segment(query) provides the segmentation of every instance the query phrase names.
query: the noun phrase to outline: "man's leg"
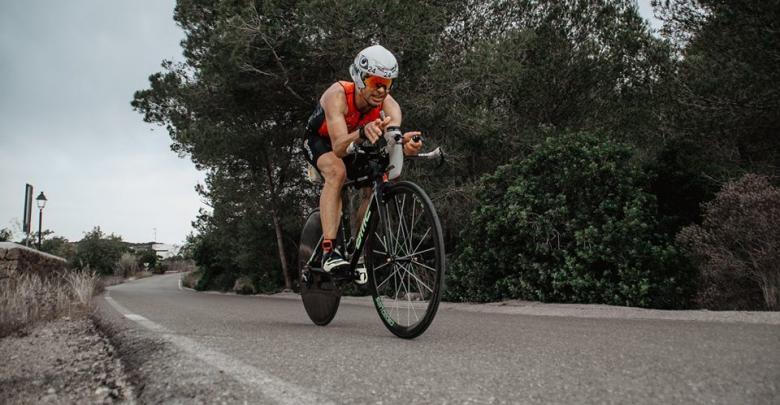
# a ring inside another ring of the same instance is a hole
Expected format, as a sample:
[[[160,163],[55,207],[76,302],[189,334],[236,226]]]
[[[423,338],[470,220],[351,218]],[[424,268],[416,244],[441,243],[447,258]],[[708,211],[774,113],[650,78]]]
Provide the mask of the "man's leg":
[[[336,239],[338,231],[339,221],[341,210],[341,190],[346,178],[346,170],[343,160],[339,158],[332,152],[328,152],[318,158],[317,165],[325,181],[320,198],[320,212],[322,223],[323,234],[325,239]]]
[[[337,238],[341,212],[341,190],[346,178],[346,169],[343,160],[339,158],[332,152],[327,152],[319,157],[317,161],[317,166],[325,181],[320,198],[320,211],[323,233],[323,249],[325,260],[323,267],[326,271],[330,271],[335,268],[349,265],[340,256],[336,257],[331,254]],[[335,260],[330,260],[332,256]]]

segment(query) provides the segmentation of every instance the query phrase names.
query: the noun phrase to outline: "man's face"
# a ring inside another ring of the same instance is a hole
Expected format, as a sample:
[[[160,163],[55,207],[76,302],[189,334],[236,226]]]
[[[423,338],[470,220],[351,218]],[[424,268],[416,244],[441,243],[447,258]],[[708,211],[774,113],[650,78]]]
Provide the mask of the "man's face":
[[[392,87],[393,80],[374,76],[369,76],[364,81],[366,87],[361,90],[365,99],[367,100],[369,104],[375,107],[381,104],[384,100]]]

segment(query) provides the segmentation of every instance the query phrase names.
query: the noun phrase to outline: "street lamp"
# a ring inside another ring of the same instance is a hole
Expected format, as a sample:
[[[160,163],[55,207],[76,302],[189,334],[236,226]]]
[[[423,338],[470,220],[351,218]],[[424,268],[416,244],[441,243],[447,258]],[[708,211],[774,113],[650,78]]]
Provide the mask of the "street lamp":
[[[42,191],[36,199],[36,202],[39,209],[39,220],[38,243],[38,248],[40,251],[42,242],[41,243],[42,235],[42,211],[46,204],[47,199]]]

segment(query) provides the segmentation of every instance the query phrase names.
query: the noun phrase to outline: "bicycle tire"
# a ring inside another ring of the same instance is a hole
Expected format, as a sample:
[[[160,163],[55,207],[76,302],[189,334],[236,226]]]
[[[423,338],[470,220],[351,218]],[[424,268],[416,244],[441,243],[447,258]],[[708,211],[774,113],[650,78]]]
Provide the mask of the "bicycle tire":
[[[382,220],[376,205],[369,227],[370,231],[364,252],[369,278],[369,286],[377,312],[385,327],[398,337],[412,339],[425,332],[432,322],[437,311],[443,287],[446,264],[442,228],[433,204],[424,190],[412,182],[403,181],[386,187],[385,196],[386,217]]]
[[[307,314],[314,324],[321,326],[328,325],[334,318],[338,309],[342,292],[340,287],[328,274],[309,272],[306,280],[303,273],[311,256],[316,249],[322,235],[321,221],[318,208],[310,214],[307,219],[302,231],[298,254],[299,281],[302,301]],[[319,263],[321,257],[315,257],[314,262]]]

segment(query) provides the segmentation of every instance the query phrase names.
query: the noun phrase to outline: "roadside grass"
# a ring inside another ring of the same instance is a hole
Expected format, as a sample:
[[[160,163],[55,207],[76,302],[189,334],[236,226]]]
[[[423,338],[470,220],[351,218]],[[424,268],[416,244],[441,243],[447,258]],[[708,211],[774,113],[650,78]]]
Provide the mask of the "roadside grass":
[[[0,279],[0,337],[6,336],[23,329],[37,322],[54,319],[64,316],[73,316],[86,313],[92,306],[91,298],[100,290],[100,281],[96,273],[88,270],[68,272],[47,277],[42,277],[37,274],[24,274]]]
[[[182,275],[181,280],[183,286],[189,288],[194,289],[200,279],[203,275],[203,270],[196,270],[195,271],[191,271]]]

